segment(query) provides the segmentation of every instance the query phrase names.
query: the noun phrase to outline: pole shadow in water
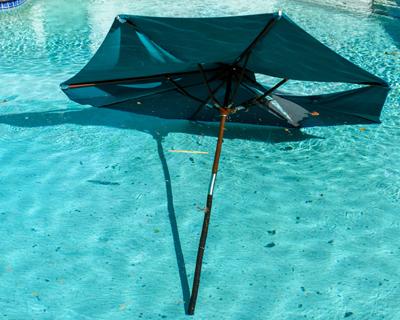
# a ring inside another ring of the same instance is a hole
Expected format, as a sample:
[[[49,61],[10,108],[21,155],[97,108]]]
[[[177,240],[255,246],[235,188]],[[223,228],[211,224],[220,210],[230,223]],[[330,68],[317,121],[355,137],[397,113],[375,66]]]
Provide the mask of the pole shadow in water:
[[[162,141],[163,137],[159,135],[154,135],[154,139],[156,140],[158,153],[162,166],[164,176],[167,198],[168,217],[170,222],[174,245],[177,263],[181,285],[184,304],[185,313],[187,313],[188,308],[188,304],[190,297],[190,290],[184,257],[182,248],[180,238],[176,216],[175,212],[171,178],[167,162],[162,145]]]

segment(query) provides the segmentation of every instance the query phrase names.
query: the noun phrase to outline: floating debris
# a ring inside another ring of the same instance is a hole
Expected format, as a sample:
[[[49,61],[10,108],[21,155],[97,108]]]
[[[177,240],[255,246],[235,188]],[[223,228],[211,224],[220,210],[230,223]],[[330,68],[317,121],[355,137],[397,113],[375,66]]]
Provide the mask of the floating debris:
[[[276,234],[276,230],[271,230],[267,231],[269,233],[267,234],[274,235]]]
[[[274,242],[270,242],[272,243],[268,243],[268,244],[264,246],[267,248],[271,248],[275,246],[275,243]]]
[[[39,292],[35,291],[33,291],[32,294],[33,298],[34,297],[39,301],[40,301]]]
[[[353,315],[353,312],[346,312],[344,316],[344,318],[345,318],[349,317]]]
[[[396,51],[388,52],[386,50],[385,54],[388,55],[396,55],[400,54],[400,51]]]

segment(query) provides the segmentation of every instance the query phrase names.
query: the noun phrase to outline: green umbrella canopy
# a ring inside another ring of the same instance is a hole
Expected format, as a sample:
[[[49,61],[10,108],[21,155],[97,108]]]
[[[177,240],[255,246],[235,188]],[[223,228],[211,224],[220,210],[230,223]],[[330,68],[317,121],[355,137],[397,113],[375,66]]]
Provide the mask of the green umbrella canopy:
[[[303,30],[285,15],[279,13],[215,18],[168,18],[121,15],[116,18],[103,43],[88,64],[79,72],[60,86],[67,96],[78,103],[117,109],[169,119],[180,119],[204,121],[220,121],[218,138],[197,258],[191,298],[187,312],[193,315],[198,292],[202,262],[206,241],[215,184],[223,139],[225,121],[287,127],[295,127],[377,123],[389,89],[387,83],[337,54]],[[304,81],[355,83],[362,87],[340,92],[308,96],[299,96],[278,92],[278,88],[290,79]],[[269,89],[256,81],[256,73],[283,79]]]
[[[186,119],[208,121],[218,121],[218,111],[205,108],[212,99],[204,83],[204,75],[217,101],[223,100],[230,78],[230,87],[237,88],[231,105],[239,106],[244,104],[248,112],[230,116],[230,121],[279,126],[309,126],[379,122],[379,116],[389,89],[386,82],[357,66],[339,55],[308,34],[285,15],[273,14],[210,18],[171,18],[122,15],[117,17],[103,43],[88,64],[72,78],[62,84],[63,91],[73,100],[79,103],[116,108],[138,113],[173,119]],[[269,99],[249,100],[263,94],[268,89],[255,81],[255,73],[281,78],[308,81],[353,83],[366,86],[361,88],[335,94],[302,97],[282,94],[268,95]],[[270,107],[271,97],[278,108]],[[201,64],[204,74],[198,69]]]

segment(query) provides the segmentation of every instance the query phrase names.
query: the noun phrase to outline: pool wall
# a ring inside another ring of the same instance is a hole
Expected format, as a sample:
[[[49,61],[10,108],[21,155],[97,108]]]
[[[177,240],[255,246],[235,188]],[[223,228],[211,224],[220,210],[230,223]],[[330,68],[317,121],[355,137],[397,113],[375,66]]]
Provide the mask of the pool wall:
[[[400,18],[400,0],[375,0],[373,4],[373,8],[376,13],[387,15],[395,17]]]
[[[362,12],[376,13],[395,17],[400,18],[400,0],[306,0],[308,1],[324,5],[328,5],[355,11]]]

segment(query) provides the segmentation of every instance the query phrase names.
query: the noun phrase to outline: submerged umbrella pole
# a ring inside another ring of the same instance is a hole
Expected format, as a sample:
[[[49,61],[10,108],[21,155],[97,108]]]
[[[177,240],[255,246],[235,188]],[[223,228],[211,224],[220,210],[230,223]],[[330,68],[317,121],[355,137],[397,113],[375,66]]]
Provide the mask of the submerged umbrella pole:
[[[223,140],[225,123],[227,117],[232,110],[233,109],[220,108],[220,115],[221,115],[219,128],[218,139],[215,153],[209,190],[207,197],[206,208],[205,206],[204,213],[205,213],[204,218],[201,235],[199,243],[194,276],[191,296],[188,308],[188,314],[193,315],[195,309],[199,286],[202,266],[202,262],[205,248],[211,211],[212,207],[213,195],[215,185],[218,169]]]

